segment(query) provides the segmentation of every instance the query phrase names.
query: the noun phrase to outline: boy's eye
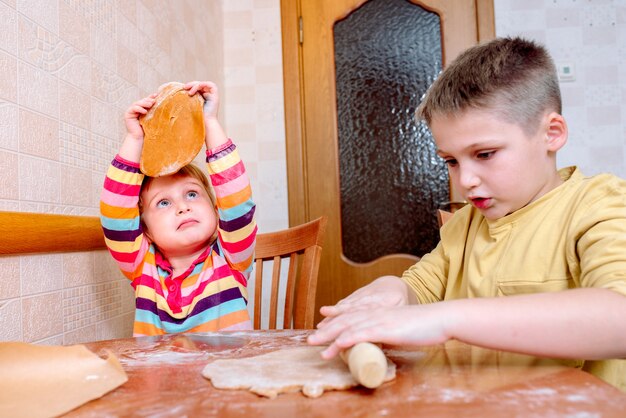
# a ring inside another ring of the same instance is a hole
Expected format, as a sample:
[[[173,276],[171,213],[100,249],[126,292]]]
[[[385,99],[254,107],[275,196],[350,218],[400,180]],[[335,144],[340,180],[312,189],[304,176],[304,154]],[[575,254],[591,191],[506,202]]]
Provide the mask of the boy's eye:
[[[170,205],[170,201],[165,199],[158,201],[156,205],[157,208],[162,208],[169,207]]]
[[[477,158],[480,159],[488,159],[492,157],[495,153],[495,151],[484,151],[486,152],[481,152],[477,153]]]
[[[190,191],[188,192],[187,193],[187,198],[194,199],[198,197],[198,192],[194,191]]]

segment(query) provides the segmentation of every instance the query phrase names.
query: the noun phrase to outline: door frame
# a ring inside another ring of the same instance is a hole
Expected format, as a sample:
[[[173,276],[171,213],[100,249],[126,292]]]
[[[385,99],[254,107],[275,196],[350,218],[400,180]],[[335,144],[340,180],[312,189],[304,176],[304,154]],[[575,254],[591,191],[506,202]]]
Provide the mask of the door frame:
[[[311,220],[307,190],[306,155],[306,136],[304,123],[303,68],[301,33],[301,0],[280,0],[282,39],[285,125],[286,145],[289,226],[296,226]],[[495,24],[493,0],[475,0],[477,18],[478,38],[479,42],[491,39],[495,36]]]

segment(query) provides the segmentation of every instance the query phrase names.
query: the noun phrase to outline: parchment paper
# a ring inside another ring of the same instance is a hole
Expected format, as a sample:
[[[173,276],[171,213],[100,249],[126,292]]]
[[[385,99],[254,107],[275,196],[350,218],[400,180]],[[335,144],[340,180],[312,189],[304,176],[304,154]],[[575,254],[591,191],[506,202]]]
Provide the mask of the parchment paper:
[[[41,346],[17,342],[0,342],[0,417],[54,417],[67,412],[91,400],[96,399],[125,383],[128,379],[116,357],[110,352],[107,359],[102,359],[81,345],[69,346]]]

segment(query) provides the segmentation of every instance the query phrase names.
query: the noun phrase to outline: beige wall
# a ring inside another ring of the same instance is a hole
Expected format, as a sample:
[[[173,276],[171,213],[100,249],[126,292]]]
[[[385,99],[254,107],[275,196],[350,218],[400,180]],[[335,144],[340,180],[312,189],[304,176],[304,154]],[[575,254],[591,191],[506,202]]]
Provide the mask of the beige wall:
[[[218,0],[103,0],[96,2],[77,0],[0,0],[0,210],[91,215],[98,215],[98,199],[105,170],[116,151],[124,134],[121,114],[131,102],[152,92],[163,82],[174,80],[210,79],[224,85],[223,30],[222,2]],[[0,340],[17,340],[55,344],[65,344],[130,335],[134,306],[131,286],[122,277],[106,252],[0,258]]]
[[[284,117],[281,25],[279,5],[280,0],[223,0],[224,20],[224,69],[226,97],[224,104],[227,131],[236,142],[250,174],[254,198],[257,204],[257,213],[260,231],[271,231],[286,228],[288,224],[288,214]]]
[[[500,36],[518,35],[537,40],[546,45],[557,65],[569,65],[573,70],[575,79],[560,82],[564,107],[563,113],[568,123],[570,132],[569,143],[558,153],[559,166],[577,165],[588,175],[607,172],[626,178],[626,1],[620,0],[583,1],[569,0],[548,1],[538,0],[495,0],[496,33]]]
[[[284,116],[281,25],[280,18],[280,0],[223,0],[224,54],[224,88],[226,95],[223,105],[227,132],[237,144],[250,176],[253,196],[257,206],[256,213],[260,233],[288,228],[288,212]],[[262,327],[266,327],[268,316],[266,309],[269,305],[269,291],[262,295],[263,304]],[[249,295],[249,311],[254,312],[254,273],[248,285]],[[271,278],[271,272],[264,272],[264,278]],[[282,272],[288,271],[288,265],[283,265]],[[269,284],[264,284],[265,289],[270,288]],[[279,293],[284,295],[284,286]]]

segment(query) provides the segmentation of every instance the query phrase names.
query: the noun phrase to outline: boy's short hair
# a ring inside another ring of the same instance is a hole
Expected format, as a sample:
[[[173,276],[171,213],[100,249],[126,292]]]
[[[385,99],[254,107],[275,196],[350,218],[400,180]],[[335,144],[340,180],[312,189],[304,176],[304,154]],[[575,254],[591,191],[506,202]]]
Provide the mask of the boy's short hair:
[[[200,181],[204,189],[207,193],[214,207],[216,207],[216,199],[212,188],[204,172],[198,167],[192,163],[182,167],[183,168],[170,176],[189,177],[195,178]],[[150,184],[154,179],[154,177],[144,176],[140,189],[139,208],[141,214],[143,212],[142,195],[143,191],[149,188]]]
[[[427,92],[417,112],[417,116],[430,125],[434,116],[439,115],[445,116],[471,109],[480,109],[493,111],[506,122],[520,125],[528,135],[535,133],[542,115],[547,111],[561,112],[561,97],[555,65],[546,49],[534,42],[517,37],[500,38],[469,48],[458,56],[437,78]]]

